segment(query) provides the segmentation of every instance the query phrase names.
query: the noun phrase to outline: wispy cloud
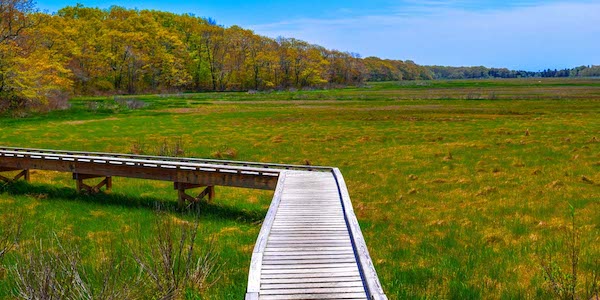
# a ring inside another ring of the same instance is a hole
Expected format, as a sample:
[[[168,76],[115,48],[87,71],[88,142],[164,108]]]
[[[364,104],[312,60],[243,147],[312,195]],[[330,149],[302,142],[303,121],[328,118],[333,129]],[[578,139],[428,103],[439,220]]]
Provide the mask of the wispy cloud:
[[[593,63],[600,64],[600,25],[600,2],[558,2],[541,4],[537,1],[526,1],[516,2],[509,6],[477,8],[475,1],[463,0],[436,0],[420,1],[406,0],[403,6],[390,9],[390,13],[331,19],[320,19],[306,18],[268,24],[250,25],[258,33],[269,36],[292,36],[332,48],[397,59],[413,59],[422,64],[504,66],[514,68],[536,69],[555,66],[562,67]]]

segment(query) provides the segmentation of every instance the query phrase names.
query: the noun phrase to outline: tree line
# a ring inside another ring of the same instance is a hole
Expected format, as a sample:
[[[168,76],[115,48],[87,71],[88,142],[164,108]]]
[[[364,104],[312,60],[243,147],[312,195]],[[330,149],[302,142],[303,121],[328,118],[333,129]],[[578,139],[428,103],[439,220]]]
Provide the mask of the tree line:
[[[151,10],[136,10],[115,6],[108,9],[91,8],[80,5],[65,7],[53,15],[37,12],[33,0],[0,0],[0,111],[14,108],[58,106],[72,95],[101,95],[176,92],[274,90],[312,88],[359,85],[366,81],[426,80],[434,79],[550,76],[551,72],[536,73],[479,67],[460,68],[418,65],[412,61],[391,60],[374,57],[361,58],[358,54],[329,49],[293,38],[272,38],[261,36],[239,26],[223,27],[210,18],[202,18],[189,14],[180,14]],[[569,69],[568,76],[597,76],[599,66]]]
[[[436,66],[427,66],[426,68],[431,71],[432,79],[474,79],[497,78],[528,78],[532,77],[541,78],[588,77],[596,77],[600,76],[600,65],[593,65],[589,66],[582,66],[570,69],[548,69],[541,71],[534,72],[530,71],[514,70],[510,70],[506,68],[487,68],[482,66],[476,67],[458,67]]]
[[[73,94],[80,95],[153,93],[189,91],[234,91],[324,87],[328,85],[358,85],[367,79],[365,67],[358,55],[329,49],[292,38],[268,38],[236,26],[226,28],[218,25],[213,20],[186,14],[179,14],[150,10],[135,10],[114,6],[109,9],[88,8],[81,5],[66,7],[52,15],[37,12],[31,0],[0,0],[0,109],[52,104]]]

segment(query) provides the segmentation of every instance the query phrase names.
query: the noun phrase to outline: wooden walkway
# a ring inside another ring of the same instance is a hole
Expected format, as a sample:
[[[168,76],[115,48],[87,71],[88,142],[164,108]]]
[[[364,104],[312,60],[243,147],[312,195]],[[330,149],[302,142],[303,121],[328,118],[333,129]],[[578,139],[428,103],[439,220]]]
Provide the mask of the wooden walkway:
[[[247,299],[386,299],[369,255],[357,221],[353,211],[345,184],[338,169],[333,169],[329,172],[286,171],[280,175],[276,193],[262,228],[254,250],[249,278]]]
[[[180,203],[199,201],[203,197],[213,198],[215,185],[260,189],[275,190],[275,194],[255,245],[249,273],[246,299],[387,299],[383,291],[370,257],[358,222],[354,213],[346,185],[339,169],[327,167],[301,166],[201,159],[146,156],[123,154],[0,147],[0,181],[30,180],[30,169],[70,172],[77,183],[78,190],[97,193],[103,187],[110,190],[113,176],[171,181],[178,193]],[[198,197],[192,197],[185,192],[197,188],[205,188]],[[102,179],[97,185],[89,185],[83,180],[95,180]]]

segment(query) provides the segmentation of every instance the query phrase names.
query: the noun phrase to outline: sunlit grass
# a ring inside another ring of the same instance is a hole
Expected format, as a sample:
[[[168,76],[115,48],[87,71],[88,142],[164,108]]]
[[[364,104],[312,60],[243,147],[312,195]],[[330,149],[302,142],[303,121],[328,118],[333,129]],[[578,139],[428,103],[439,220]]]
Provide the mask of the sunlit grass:
[[[237,160],[339,166],[346,178],[355,209],[385,291],[391,298],[516,299],[549,299],[539,261],[541,253],[548,253],[564,236],[569,227],[569,204],[574,206],[582,241],[581,260],[590,261],[600,257],[600,95],[597,80],[531,82],[501,81],[497,84],[484,81],[434,82],[431,90],[419,86],[377,85],[373,88],[250,95],[238,93],[192,95],[193,99],[138,97],[152,104],[147,108],[135,111],[91,112],[79,104],[90,99],[77,100],[73,110],[25,119],[0,119],[0,145],[131,153],[135,143],[155,144],[183,139],[186,156],[212,157],[224,149],[233,150]],[[13,185],[0,194],[0,217],[16,207],[26,209],[29,218],[24,235],[24,246],[33,236],[48,237],[52,233],[83,245],[86,254],[93,258],[109,240],[137,240],[148,236],[156,202],[175,207],[176,196],[171,183],[115,178],[113,194],[107,195],[78,195],[69,174],[38,171],[32,175],[33,183]],[[210,299],[240,299],[244,294],[252,248],[272,195],[267,192],[218,187],[215,202],[202,205],[201,229],[214,239],[223,265],[221,279],[206,293]],[[481,94],[497,93],[496,99],[474,101],[465,97],[482,87],[487,88]],[[581,277],[590,275],[594,264],[581,264]],[[9,295],[10,290],[0,283],[0,298]],[[528,100],[503,100],[512,94]],[[254,100],[250,102],[218,102],[222,100]],[[173,218],[190,218],[184,214],[172,213]],[[435,100],[446,94],[454,100]]]

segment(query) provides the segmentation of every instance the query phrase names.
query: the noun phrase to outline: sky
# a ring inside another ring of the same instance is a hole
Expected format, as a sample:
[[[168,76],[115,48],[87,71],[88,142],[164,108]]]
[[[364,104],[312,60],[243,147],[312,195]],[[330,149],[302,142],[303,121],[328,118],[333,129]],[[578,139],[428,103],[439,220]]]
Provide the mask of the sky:
[[[191,13],[197,16],[214,18],[219,24],[226,26],[238,25],[253,30],[258,34],[271,37],[285,36],[297,38],[332,49],[358,53],[363,57],[372,56],[392,59],[411,60],[423,65],[506,67],[512,69],[535,71],[550,68],[568,68],[584,65],[600,65],[600,0],[485,0],[481,1],[471,0],[371,0],[269,1],[261,0],[230,1],[220,0],[177,1],[142,1],[92,0],[60,1],[38,0],[37,5],[40,10],[52,13],[63,7],[80,3],[86,6],[105,8],[115,5],[131,8],[164,10],[176,13]]]

